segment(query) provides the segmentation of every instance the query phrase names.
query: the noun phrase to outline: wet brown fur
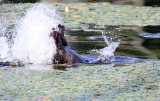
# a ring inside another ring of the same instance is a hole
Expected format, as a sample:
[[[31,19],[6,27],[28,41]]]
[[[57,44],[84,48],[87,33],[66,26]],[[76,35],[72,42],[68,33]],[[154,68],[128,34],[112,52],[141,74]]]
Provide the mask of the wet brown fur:
[[[49,35],[54,38],[57,49],[57,52],[55,56],[54,57],[53,63],[56,64],[66,64],[81,63],[85,63],[85,62],[80,55],[76,54],[75,55],[75,51],[71,49],[68,45],[68,44],[64,36],[65,27],[61,25],[58,25],[59,31],[55,31],[54,27],[52,30],[54,31]],[[69,47],[69,49],[67,48]]]

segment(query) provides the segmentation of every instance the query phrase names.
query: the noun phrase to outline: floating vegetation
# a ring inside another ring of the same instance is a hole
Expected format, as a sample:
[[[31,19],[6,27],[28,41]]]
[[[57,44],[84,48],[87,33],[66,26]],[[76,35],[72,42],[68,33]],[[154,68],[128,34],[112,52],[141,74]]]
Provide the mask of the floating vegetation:
[[[160,100],[160,83],[159,85],[160,79],[160,62],[159,61],[155,62],[151,62],[141,63],[132,64],[120,67],[108,67],[104,65],[94,66],[84,66],[76,68],[69,68],[65,71],[57,70],[33,70],[21,67],[22,68],[14,68],[0,67],[0,100],[61,100],[82,101],[96,100],[100,101],[105,99],[106,100],[117,100],[121,101],[136,100],[146,101],[146,99],[150,101],[156,100]]]
[[[79,29],[82,23],[88,24],[89,23],[95,23],[98,25],[136,25],[140,26],[153,25],[159,25],[160,23],[160,11],[159,7],[142,7],[126,5],[120,6],[122,5],[114,5],[107,3],[66,3],[68,4],[60,3],[54,3],[50,4],[47,4],[57,9],[57,11],[63,19],[65,23],[68,28],[72,28]],[[0,19],[3,22],[7,24],[15,24],[15,20],[16,16],[24,16],[25,11],[29,8],[33,6],[33,4],[5,4],[0,6],[0,14],[4,17]],[[69,13],[65,13],[65,8],[69,9]],[[3,19],[5,18],[6,18],[6,21],[4,22]]]

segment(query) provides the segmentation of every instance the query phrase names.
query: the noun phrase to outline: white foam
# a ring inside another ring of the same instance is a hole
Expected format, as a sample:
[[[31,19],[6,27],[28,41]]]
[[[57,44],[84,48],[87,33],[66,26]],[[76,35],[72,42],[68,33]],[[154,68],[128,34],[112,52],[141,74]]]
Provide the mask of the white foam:
[[[63,24],[63,22],[59,15],[55,12],[55,9],[50,7],[43,4],[35,4],[34,7],[28,10],[24,17],[17,21],[16,30],[17,35],[14,40],[14,44],[11,49],[12,55],[15,58],[13,59],[17,59],[23,62],[24,63],[44,64],[52,63],[51,62],[53,58],[54,54],[56,54],[56,48],[55,44],[54,39],[49,36],[53,27],[57,30],[59,29],[57,28],[58,24],[64,25]]]

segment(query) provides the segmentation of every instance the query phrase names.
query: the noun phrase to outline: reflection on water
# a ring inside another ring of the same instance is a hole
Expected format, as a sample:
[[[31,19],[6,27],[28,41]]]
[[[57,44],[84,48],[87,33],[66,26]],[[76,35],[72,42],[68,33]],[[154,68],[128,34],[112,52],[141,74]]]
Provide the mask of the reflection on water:
[[[119,47],[116,49],[115,54],[117,56],[122,56],[133,57],[143,59],[153,59],[160,58],[159,53],[160,55],[159,38],[154,39],[152,38],[146,38],[139,35],[139,34],[148,33],[144,30],[143,29],[147,27],[129,26],[106,26],[105,30],[109,32],[112,31],[113,31],[116,36],[118,36],[121,41]],[[76,31],[68,30],[66,34],[70,36],[66,36],[70,46],[79,53],[83,55],[94,55],[90,53],[90,50],[95,49],[100,49],[106,46],[106,45],[101,35],[101,32],[99,31],[94,31],[95,29],[92,24],[89,24],[89,28],[93,30],[93,31],[86,31],[86,32],[82,30]],[[153,28],[149,27],[148,31],[153,30],[151,29]],[[160,33],[160,30],[159,31]]]
[[[148,33],[160,33],[160,25],[155,25],[157,26],[146,26],[142,28],[142,29]]]
[[[160,33],[152,34],[154,33],[148,33],[144,34],[140,34],[141,36],[151,38],[160,38]]]

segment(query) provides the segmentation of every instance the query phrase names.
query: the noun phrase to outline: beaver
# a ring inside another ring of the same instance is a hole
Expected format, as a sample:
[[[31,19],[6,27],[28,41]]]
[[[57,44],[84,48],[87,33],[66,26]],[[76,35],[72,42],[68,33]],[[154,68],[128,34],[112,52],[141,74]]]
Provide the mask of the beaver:
[[[53,60],[53,64],[67,64],[82,63],[86,63],[80,55],[71,48],[69,47],[67,42],[64,36],[65,27],[64,26],[59,24],[58,27],[58,31],[55,30],[55,28],[53,28],[51,33],[50,36],[54,38],[56,47],[57,47],[57,48],[56,52],[57,51],[56,55],[55,55]]]

